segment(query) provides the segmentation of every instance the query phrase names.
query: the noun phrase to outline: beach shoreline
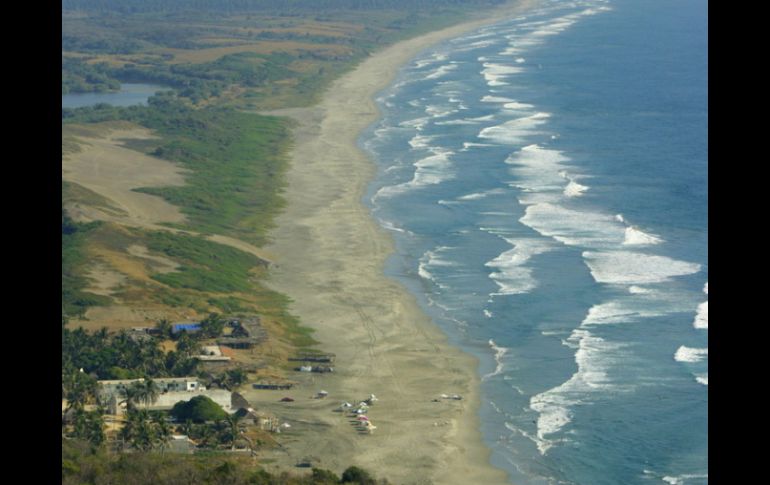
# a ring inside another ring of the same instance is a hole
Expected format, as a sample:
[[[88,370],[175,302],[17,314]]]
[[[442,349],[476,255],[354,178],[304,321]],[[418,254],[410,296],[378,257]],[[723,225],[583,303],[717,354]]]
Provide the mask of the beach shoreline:
[[[393,483],[489,484],[508,483],[508,473],[489,464],[491,451],[482,441],[478,412],[480,405],[478,359],[449,344],[444,332],[421,310],[413,294],[382,271],[386,260],[395,250],[392,235],[379,226],[361,200],[375,173],[375,165],[356,144],[361,132],[381,116],[373,97],[392,82],[400,67],[428,47],[483,26],[507,19],[536,4],[535,0],[512,1],[471,21],[403,41],[377,52],[332,84],[316,107],[273,111],[297,120],[285,195],[288,204],[271,235],[272,243],[265,248],[274,257],[268,285],[292,298],[291,312],[300,317],[303,325],[312,328],[322,350],[336,354],[335,372],[316,376],[306,373],[298,378],[302,385],[279,396],[272,391],[247,390],[243,394],[256,406],[276,413],[292,425],[282,447],[270,455],[268,468],[284,469],[310,456],[314,466],[339,472],[353,464]],[[372,394],[379,398],[367,415],[378,428],[373,434],[361,433],[346,413],[334,412],[342,401],[357,403]],[[311,399],[313,392],[323,389],[329,393],[326,399]],[[277,402],[282,395],[295,398],[293,403]],[[441,398],[441,394],[463,396],[460,400]]]

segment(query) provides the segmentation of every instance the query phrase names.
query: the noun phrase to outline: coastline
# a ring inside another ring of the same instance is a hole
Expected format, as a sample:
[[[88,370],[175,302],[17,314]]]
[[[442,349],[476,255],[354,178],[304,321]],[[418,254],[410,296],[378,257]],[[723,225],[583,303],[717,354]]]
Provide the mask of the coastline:
[[[399,68],[426,48],[484,25],[500,21],[536,4],[535,0],[511,2],[471,21],[403,41],[377,52],[332,84],[316,107],[272,111],[297,119],[286,193],[287,205],[271,235],[272,243],[265,248],[273,257],[274,265],[267,284],[292,298],[291,311],[313,330],[322,349],[336,354],[335,372],[318,377],[300,376],[301,386],[279,396],[269,391],[245,391],[246,397],[257,405],[287,418],[295,438],[270,457],[273,465],[284,469],[311,455],[315,466],[340,472],[349,465],[358,465],[393,483],[508,483],[507,473],[490,465],[490,450],[482,441],[478,418],[480,381],[477,359],[450,345],[441,329],[421,310],[415,298],[404,287],[383,274],[383,265],[394,249],[392,235],[378,225],[360,199],[375,174],[375,165],[356,145],[361,132],[380,116],[373,97],[392,82]],[[367,415],[378,426],[374,435],[359,434],[345,415],[333,410],[343,401],[356,403],[374,393],[379,399]],[[321,388],[330,394],[325,400],[308,399]],[[289,406],[275,401],[285,394],[297,400]],[[443,394],[460,394],[463,400],[434,399]]]

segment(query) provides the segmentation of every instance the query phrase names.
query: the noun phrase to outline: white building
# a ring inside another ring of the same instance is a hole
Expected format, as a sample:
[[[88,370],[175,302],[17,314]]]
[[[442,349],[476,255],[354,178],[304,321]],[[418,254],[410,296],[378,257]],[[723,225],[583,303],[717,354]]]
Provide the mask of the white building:
[[[158,398],[152,403],[148,404],[140,403],[135,404],[138,409],[159,410],[170,410],[176,403],[188,401],[194,397],[201,395],[208,397],[218,404],[228,413],[234,412],[232,408],[232,393],[226,390],[218,389],[208,390],[194,377],[183,377],[179,378],[163,378],[153,379],[159,390]],[[137,382],[144,382],[144,378],[127,380],[110,380],[98,381],[100,385],[99,400],[107,405],[110,414],[123,414],[127,408],[122,391]]]

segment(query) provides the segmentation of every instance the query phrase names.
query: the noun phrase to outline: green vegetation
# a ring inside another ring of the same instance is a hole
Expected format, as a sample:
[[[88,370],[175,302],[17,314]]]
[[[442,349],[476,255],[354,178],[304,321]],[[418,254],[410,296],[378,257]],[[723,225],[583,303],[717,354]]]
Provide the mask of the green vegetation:
[[[62,94],[72,93],[93,92],[101,92],[117,90],[120,88],[120,81],[110,76],[109,68],[106,63],[89,64],[78,58],[68,58],[64,57],[62,60]]]
[[[84,268],[86,259],[83,249],[83,245],[90,232],[99,227],[100,223],[96,222],[84,224],[75,222],[67,216],[62,208],[62,316],[82,316],[89,307],[110,304],[111,298],[84,291],[88,284]]]
[[[185,421],[189,420],[195,423],[203,423],[209,421],[218,421],[226,418],[227,413],[216,403],[208,397],[199,395],[186,402],[177,402],[171,411],[171,415],[179,421]]]
[[[148,249],[162,253],[182,265],[175,272],[153,275],[153,279],[175,288],[184,288],[214,292],[245,292],[252,289],[251,276],[251,269],[264,264],[259,258],[239,250],[190,235],[165,232],[148,232]]]
[[[327,485],[358,482],[341,482],[333,472],[314,468],[311,474],[300,475],[287,472],[272,474],[253,464],[249,457],[240,458],[221,455],[188,455],[140,452],[125,454],[110,454],[101,448],[94,449],[89,443],[80,440],[66,439],[62,441],[62,485],[105,484],[109,483],[125,485],[174,485],[182,483],[189,485]],[[379,480],[373,483],[380,485],[388,485],[387,480]]]
[[[129,445],[131,449],[139,451],[146,452],[156,449],[161,449],[165,448],[172,435],[172,428],[166,420],[164,413],[158,412],[152,412],[145,410],[136,410],[130,409],[127,414],[127,419],[124,426],[120,431],[119,438]]]
[[[226,108],[192,109],[172,96],[164,95],[151,98],[151,105],[120,108],[104,105],[63,111],[63,122],[96,122],[112,120],[128,120],[154,130],[163,137],[163,142],[152,151],[151,155],[178,163],[192,171],[183,187],[149,188],[140,191],[161,196],[181,209],[190,221],[185,227],[198,232],[225,234],[260,245],[266,242],[268,232],[273,225],[273,218],[284,204],[280,194],[284,184],[283,174],[286,166],[285,154],[289,141],[288,123],[278,118],[239,112]]]
[[[185,0],[139,0],[128,3],[97,0],[68,0],[63,2],[63,56],[79,56],[94,65],[103,63],[105,55],[111,60],[103,75],[125,82],[153,82],[175,87],[179,96],[195,104],[212,102],[248,109],[263,109],[311,105],[329,83],[380,47],[399,40],[465,20],[472,12],[502,4],[503,0],[300,0],[210,0],[191,3]],[[83,87],[79,89],[97,89],[101,81],[98,77],[93,88]],[[227,92],[232,87],[240,88],[238,93]],[[90,80],[80,75],[79,80],[86,83]]]
[[[74,376],[70,389],[77,389],[83,386],[76,380],[93,373],[98,379],[130,379],[144,377],[180,377],[195,374],[198,363],[194,349],[177,344],[177,351],[163,352],[157,340],[133,340],[125,330],[112,335],[107,332],[106,328],[90,334],[81,328],[71,330],[63,326],[62,331],[62,376]],[[69,381],[64,380],[63,386]],[[82,368],[84,373],[79,373]]]

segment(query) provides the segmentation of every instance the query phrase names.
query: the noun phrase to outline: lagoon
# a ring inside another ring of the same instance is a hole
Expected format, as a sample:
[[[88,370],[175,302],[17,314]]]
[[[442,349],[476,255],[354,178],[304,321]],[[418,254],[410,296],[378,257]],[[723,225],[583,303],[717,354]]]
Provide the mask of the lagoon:
[[[147,105],[147,99],[159,91],[166,90],[172,88],[165,86],[152,84],[134,83],[122,83],[119,91],[115,92],[93,93],[73,93],[62,95],[62,108],[76,108],[95,105],[101,103],[106,103],[115,106]]]

